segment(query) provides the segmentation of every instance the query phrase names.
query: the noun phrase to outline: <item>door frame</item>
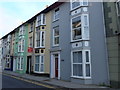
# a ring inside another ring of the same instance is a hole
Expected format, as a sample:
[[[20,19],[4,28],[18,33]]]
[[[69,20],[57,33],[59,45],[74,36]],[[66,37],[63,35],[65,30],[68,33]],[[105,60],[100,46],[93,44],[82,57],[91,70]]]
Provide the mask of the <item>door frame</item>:
[[[16,58],[13,58],[13,71],[16,71]]]
[[[27,56],[27,66],[26,73],[30,74],[31,72],[31,64],[32,56]],[[29,65],[29,66],[28,67],[28,65]],[[27,71],[28,71],[28,72],[27,73]]]
[[[58,78],[56,79],[60,79],[60,52],[51,52],[51,59],[50,64],[51,62],[50,69],[50,78],[55,78],[55,59],[54,54],[58,54]]]

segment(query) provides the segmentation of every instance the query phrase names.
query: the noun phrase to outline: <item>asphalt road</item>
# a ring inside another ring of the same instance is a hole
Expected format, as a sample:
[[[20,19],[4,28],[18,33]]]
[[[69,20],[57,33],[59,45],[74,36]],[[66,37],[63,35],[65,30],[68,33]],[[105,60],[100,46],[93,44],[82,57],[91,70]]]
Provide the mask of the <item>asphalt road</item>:
[[[10,76],[7,76],[7,75],[2,75],[2,87],[4,89],[4,88],[41,88],[41,90],[43,90],[43,89],[48,89],[49,90],[49,88],[40,85],[37,85],[28,80],[30,82],[28,82],[24,80],[21,80]],[[51,90],[51,89],[50,89]]]

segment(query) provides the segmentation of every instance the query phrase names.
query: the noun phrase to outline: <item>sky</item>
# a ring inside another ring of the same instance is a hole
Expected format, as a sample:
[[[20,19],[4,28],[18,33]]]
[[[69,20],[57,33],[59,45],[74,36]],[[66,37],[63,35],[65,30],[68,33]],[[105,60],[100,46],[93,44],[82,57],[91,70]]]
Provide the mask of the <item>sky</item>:
[[[0,38],[1,38],[8,33],[13,30],[24,22],[28,20],[35,15],[47,7],[45,6],[48,5],[48,6],[55,2],[56,1],[58,0],[50,0],[46,1],[44,0],[44,3],[43,1],[35,0],[32,1],[28,0],[1,0],[0,3]]]

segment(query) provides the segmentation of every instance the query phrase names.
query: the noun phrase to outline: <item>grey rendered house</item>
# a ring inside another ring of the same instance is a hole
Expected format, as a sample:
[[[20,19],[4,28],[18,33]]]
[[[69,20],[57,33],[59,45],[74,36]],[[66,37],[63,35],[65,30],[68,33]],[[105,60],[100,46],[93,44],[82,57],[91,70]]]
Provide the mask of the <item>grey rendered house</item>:
[[[2,53],[3,51],[2,56],[2,64],[3,62],[2,66],[3,64],[3,69],[8,70],[12,70],[12,63],[10,55],[10,51],[11,47],[10,48],[11,44],[11,34],[10,33],[8,34],[3,37],[2,38],[3,42],[2,43]]]
[[[50,77],[68,81],[76,82],[82,84],[109,84],[108,66],[106,44],[105,36],[105,32],[103,8],[103,3],[99,2],[84,2],[78,1],[80,2],[67,2],[61,3],[63,2],[57,2],[61,4],[55,6],[50,12],[52,13],[51,30],[51,43],[50,52],[51,56],[50,71]]]

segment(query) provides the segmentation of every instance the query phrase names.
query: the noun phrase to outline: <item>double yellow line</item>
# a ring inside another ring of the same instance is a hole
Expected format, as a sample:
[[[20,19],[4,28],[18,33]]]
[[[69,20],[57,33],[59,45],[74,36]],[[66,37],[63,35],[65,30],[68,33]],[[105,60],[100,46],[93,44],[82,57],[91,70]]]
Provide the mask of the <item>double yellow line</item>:
[[[30,83],[41,86],[48,88],[55,89],[55,87],[48,85],[43,84],[38,82],[25,79],[19,77],[13,76],[8,74],[2,73],[3,75],[7,76],[20,80]]]

